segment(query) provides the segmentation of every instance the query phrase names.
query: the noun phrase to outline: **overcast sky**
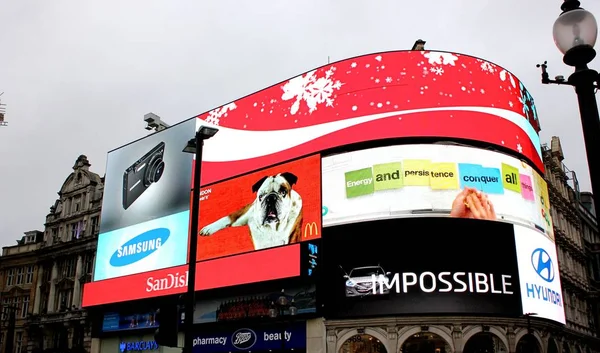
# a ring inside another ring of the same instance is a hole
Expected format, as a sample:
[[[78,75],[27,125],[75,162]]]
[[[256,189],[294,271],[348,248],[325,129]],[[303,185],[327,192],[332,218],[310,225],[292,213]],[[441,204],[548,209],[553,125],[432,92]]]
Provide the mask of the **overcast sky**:
[[[485,58],[510,70],[523,81],[535,99],[542,127],[542,142],[548,142],[553,135],[560,135],[568,168],[577,171],[582,190],[590,190],[584,146],[575,93],[571,87],[542,85],[536,64],[548,59],[550,76],[570,74],[552,40],[552,24],[560,12],[561,0],[452,0],[423,0],[410,2],[394,0],[361,1],[355,0],[250,1],[144,0],[111,1],[61,0],[0,0],[0,92],[5,91],[1,101],[6,104],[9,126],[0,128],[0,245],[13,245],[27,230],[42,229],[45,218],[78,155],[87,154],[94,172],[104,175],[107,151],[148,134],[141,117],[152,111],[169,123],[175,123],[326,63],[366,53],[410,48],[417,38],[427,40],[426,48],[459,52]],[[582,0],[582,5],[596,15],[600,14],[600,1]],[[591,64],[600,70],[600,60]]]

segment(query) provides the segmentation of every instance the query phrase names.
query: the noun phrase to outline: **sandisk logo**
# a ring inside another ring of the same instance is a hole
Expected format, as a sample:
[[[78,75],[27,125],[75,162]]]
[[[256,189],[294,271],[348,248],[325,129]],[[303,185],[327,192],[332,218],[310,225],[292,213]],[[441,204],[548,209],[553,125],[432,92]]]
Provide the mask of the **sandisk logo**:
[[[168,274],[164,277],[160,278],[156,278],[152,276],[147,278],[146,292],[164,291],[179,288],[183,288],[187,286],[188,280],[188,271],[185,271],[185,273],[181,273],[177,272],[173,274]]]

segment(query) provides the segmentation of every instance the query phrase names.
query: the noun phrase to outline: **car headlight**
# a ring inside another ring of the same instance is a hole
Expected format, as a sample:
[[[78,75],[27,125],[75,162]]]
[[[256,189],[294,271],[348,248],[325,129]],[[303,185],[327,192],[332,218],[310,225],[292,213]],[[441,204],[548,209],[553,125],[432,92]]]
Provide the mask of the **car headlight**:
[[[347,280],[346,282],[346,286],[350,287],[354,287],[356,284],[355,282],[351,280]]]

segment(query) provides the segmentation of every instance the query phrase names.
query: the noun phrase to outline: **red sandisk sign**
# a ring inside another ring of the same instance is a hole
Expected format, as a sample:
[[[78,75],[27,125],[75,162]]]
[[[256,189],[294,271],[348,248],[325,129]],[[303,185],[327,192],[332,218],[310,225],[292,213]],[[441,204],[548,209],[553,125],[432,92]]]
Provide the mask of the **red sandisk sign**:
[[[254,252],[197,263],[196,290],[202,290],[291,277],[300,275],[300,244],[296,244],[288,246]],[[84,285],[83,300],[82,307],[87,307],[174,294],[183,293],[187,290],[187,265],[88,283]]]

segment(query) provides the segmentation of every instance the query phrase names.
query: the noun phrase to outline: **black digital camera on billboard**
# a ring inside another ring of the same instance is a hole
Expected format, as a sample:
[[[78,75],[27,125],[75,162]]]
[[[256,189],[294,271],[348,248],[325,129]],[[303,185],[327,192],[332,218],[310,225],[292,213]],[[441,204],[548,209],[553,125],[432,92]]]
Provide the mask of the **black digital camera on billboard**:
[[[165,143],[161,142],[153,148],[141,158],[133,164],[124,172],[123,179],[123,189],[122,198],[123,208],[127,209],[147,190],[150,185],[159,181],[164,173],[165,164],[163,159],[165,148]]]

